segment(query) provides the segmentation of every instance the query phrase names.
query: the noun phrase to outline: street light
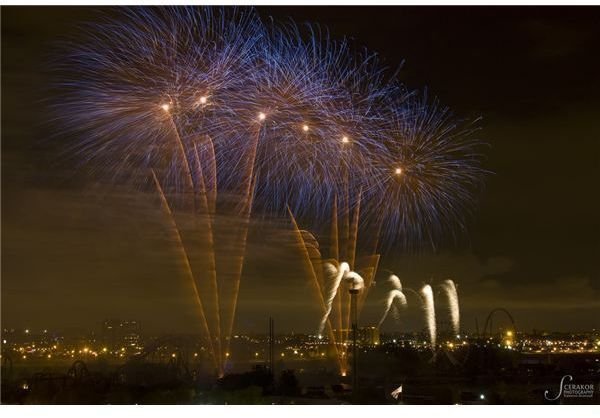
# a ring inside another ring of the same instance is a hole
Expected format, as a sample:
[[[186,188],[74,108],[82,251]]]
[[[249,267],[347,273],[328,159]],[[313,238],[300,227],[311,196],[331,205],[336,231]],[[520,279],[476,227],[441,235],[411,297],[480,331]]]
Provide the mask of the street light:
[[[351,286],[349,291],[351,299],[351,310],[352,322],[353,344],[353,366],[352,370],[353,380],[353,391],[356,392],[358,379],[357,378],[357,324],[358,320],[357,307],[357,296],[359,292],[359,288]]]
[[[351,272],[346,275],[350,285],[349,290],[351,301],[352,332],[353,334],[353,366],[352,370],[353,382],[353,391],[356,393],[358,385],[357,358],[357,336],[358,320],[357,297],[358,293],[364,286],[363,278],[354,272]]]

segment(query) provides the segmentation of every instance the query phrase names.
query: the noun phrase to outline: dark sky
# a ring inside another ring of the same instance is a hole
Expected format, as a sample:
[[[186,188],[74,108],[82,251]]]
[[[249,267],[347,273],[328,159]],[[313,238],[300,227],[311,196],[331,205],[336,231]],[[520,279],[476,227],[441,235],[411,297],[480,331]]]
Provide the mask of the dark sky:
[[[481,136],[490,146],[486,168],[496,173],[489,178],[466,243],[437,253],[412,256],[392,252],[381,265],[396,272],[407,285],[416,287],[425,281],[453,278],[459,285],[463,327],[470,330],[495,306],[509,309],[522,329],[582,330],[600,327],[600,226],[599,222],[600,104],[600,8],[596,7],[260,7],[260,16],[316,22],[328,28],[334,38],[346,37],[378,54],[394,70],[405,60],[399,77],[412,88],[426,86],[460,116],[483,116]],[[51,133],[44,123],[48,59],[53,44],[83,20],[95,18],[95,8],[2,8],[2,323],[5,327],[94,328],[103,318],[116,317],[141,319],[149,331],[186,331],[197,327],[195,306],[188,284],[179,273],[162,227],[163,218],[154,198],[126,187],[108,187],[60,159],[60,138],[48,139]],[[252,235],[240,296],[237,330],[263,330],[268,315],[274,315],[281,329],[313,331],[320,315],[295,254],[285,244],[285,237],[276,232]],[[364,324],[376,321],[383,289],[374,288],[362,320]],[[409,313],[402,329],[421,329],[416,312]],[[390,321],[385,329],[401,329]]]

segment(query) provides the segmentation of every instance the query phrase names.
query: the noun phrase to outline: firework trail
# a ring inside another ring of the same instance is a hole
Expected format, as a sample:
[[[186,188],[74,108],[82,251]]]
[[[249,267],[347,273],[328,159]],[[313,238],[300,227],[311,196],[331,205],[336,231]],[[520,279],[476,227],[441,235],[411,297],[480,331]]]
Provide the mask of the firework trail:
[[[226,115],[234,113],[237,101],[233,92],[245,92],[256,44],[263,36],[260,24],[252,11],[236,9],[186,8],[145,8],[118,9],[117,16],[107,15],[100,22],[83,26],[86,34],[68,44],[56,66],[61,75],[60,89],[62,93],[54,108],[64,127],[71,132],[82,133],[70,151],[79,154],[86,163],[95,160],[105,165],[111,176],[145,177],[146,170],[162,168],[165,172],[164,186],[182,189],[188,181],[194,141],[206,135],[212,137],[217,146],[216,155],[220,174],[227,174],[224,164],[229,151],[220,146],[221,142],[230,138],[233,131],[241,129],[241,123]],[[185,161],[168,139],[177,131],[185,146]]]
[[[314,289],[323,312],[327,312],[327,309],[322,289],[324,286],[321,281],[319,272],[322,265],[321,261],[320,254],[314,245],[310,245],[302,232],[299,228],[297,222],[290,209],[288,208],[289,214],[298,246],[301,250],[303,262]],[[334,343],[333,345],[340,370],[343,372],[345,369],[343,365],[341,356],[338,349],[337,344]],[[329,320],[326,320],[330,341],[335,342],[336,338]],[[307,234],[309,239],[316,242],[312,235]]]
[[[348,263],[343,262],[337,267],[333,264],[328,262],[324,264],[325,276],[330,284],[327,290],[325,304],[326,302],[326,310],[322,318],[318,328],[318,335],[322,334],[323,330],[331,312],[334,299],[338,292],[339,287],[344,277],[350,270]]]
[[[337,267],[331,263],[325,263],[324,266],[326,276],[331,284],[327,290],[326,309],[318,328],[318,334],[321,334],[332,310],[333,302],[340,289],[341,284],[343,283],[347,284],[350,289],[359,290],[364,289],[364,280],[360,274],[350,270],[348,263],[343,262]]]
[[[261,44],[261,71],[257,72],[255,80],[257,89],[250,99],[265,116],[265,129],[260,141],[257,160],[257,203],[268,213],[280,213],[282,207],[289,206],[297,217],[329,213],[334,199],[347,196],[347,189],[359,186],[362,179],[362,168],[370,155],[368,151],[377,147],[372,133],[385,115],[373,111],[374,106],[397,89],[394,84],[383,81],[383,68],[378,65],[374,55],[367,53],[356,55],[345,41],[334,42],[316,26],[307,26],[300,28],[293,24],[275,26],[267,30],[269,42]],[[353,194],[344,205],[352,208],[361,197]],[[247,116],[254,117],[253,109]]]
[[[377,326],[379,329],[387,317],[391,309],[395,307],[395,315],[397,320],[398,318],[400,308],[405,308],[407,305],[407,301],[405,296],[403,292],[399,290],[393,289],[388,293],[388,296],[385,302],[385,309],[381,319],[380,320]],[[399,306],[394,305],[395,302],[399,304]]]
[[[361,275],[360,275],[356,272],[352,271],[348,271],[344,276],[344,280],[348,285],[350,289],[359,291],[363,289],[364,289],[364,280]]]
[[[406,297],[402,291],[402,286],[400,280],[397,276],[392,274],[388,279],[392,286],[392,290],[389,291],[387,297],[385,301],[385,307],[384,312],[377,326],[379,329],[383,323],[392,309],[392,308],[396,309],[393,312],[395,313],[396,319],[399,319],[399,309],[407,307],[407,302]],[[394,305],[395,302],[399,305]]]
[[[475,199],[482,186],[482,179],[486,172],[481,168],[482,146],[475,136],[478,129],[474,122],[465,122],[454,120],[449,110],[439,104],[437,100],[428,98],[426,93],[414,94],[395,107],[386,132],[381,132],[384,138],[380,141],[383,148],[372,161],[372,165],[363,173],[368,184],[365,188],[367,206],[365,224],[374,230],[381,231],[384,247],[390,243],[399,248],[416,249],[426,246],[435,249],[443,237],[457,238],[457,233],[466,229],[465,222],[475,205]]]
[[[433,291],[430,285],[425,285],[419,292],[421,296],[423,304],[423,309],[425,318],[429,341],[431,346],[432,351],[435,351],[437,333],[436,326],[435,308],[434,303]]]
[[[163,210],[168,214],[171,221],[171,228],[173,239],[176,243],[181,257],[185,272],[189,277],[191,282],[192,282],[195,295],[199,304],[201,320],[203,327],[203,331],[208,335],[210,335],[208,323],[204,311],[201,298],[199,294],[198,289],[195,283],[189,257],[184,246],[180,231],[178,229],[171,209],[158,180],[154,172],[152,170],[152,176],[160,197]],[[215,364],[218,369],[217,359],[213,345],[211,340],[209,340],[210,349],[213,354],[213,360]]]
[[[460,330],[460,317],[459,302],[456,287],[454,281],[447,279],[449,280],[444,280],[440,286],[443,292],[446,296],[448,300],[449,307],[449,311],[452,327],[452,331],[454,335],[459,334]]]
[[[383,235],[382,246],[396,245],[412,248],[424,243],[435,246],[442,236],[462,231],[482,179],[480,143],[472,136],[477,126],[454,120],[449,110],[426,96],[407,89],[393,77],[385,78],[386,69],[379,64],[374,53],[353,50],[347,41],[334,41],[317,26],[263,24],[253,9],[173,7],[125,9],[99,23],[84,26],[88,34],[70,44],[55,66],[61,76],[59,100],[53,106],[57,116],[68,131],[82,134],[72,149],[87,163],[94,160],[104,162],[112,178],[123,175],[142,180],[149,167],[164,174],[160,180],[167,191],[171,186],[189,196],[197,151],[203,165],[218,175],[205,176],[205,191],[212,203],[210,209],[215,212],[216,190],[250,197],[234,203],[248,218],[252,204],[261,209],[253,214],[282,214],[289,206],[295,215],[320,221],[337,199],[342,213],[342,236],[357,235],[349,229],[364,228],[379,243],[379,230]],[[359,221],[358,216],[350,223],[346,215],[363,200],[368,202]],[[208,160],[202,138],[210,138],[213,160]],[[352,245],[341,258],[353,265]],[[179,144],[174,147],[167,139],[176,133]]]
[[[63,80],[59,86],[63,94],[54,107],[67,130],[78,134],[79,141],[71,151],[82,156],[86,163],[94,161],[114,178],[144,179],[151,168],[157,191],[166,202],[188,260],[190,274],[206,326],[205,330],[220,374],[232,331],[244,256],[254,181],[253,162],[246,171],[233,166],[231,162],[242,159],[229,144],[235,139],[246,141],[251,132],[260,132],[260,127],[234,117],[240,105],[239,95],[248,94],[256,55],[256,44],[262,39],[264,31],[254,11],[229,8],[120,8],[117,17],[108,15],[98,23],[85,26],[88,34],[70,46],[57,65]],[[241,219],[229,222],[232,208],[241,208]],[[232,184],[232,175],[242,172],[245,181]]]
[[[337,291],[342,283],[366,289],[357,296],[359,312],[379,264],[378,249],[394,246],[411,249],[426,245],[436,247],[442,238],[462,232],[483,179],[481,144],[474,137],[477,126],[453,118],[449,110],[427,96],[407,89],[378,62],[373,52],[352,50],[348,42],[331,40],[318,26],[263,23],[252,8],[174,7],[152,8],[139,7],[111,12],[98,23],[85,25],[78,39],[65,43],[65,50],[55,65],[60,81],[52,111],[62,126],[57,136],[77,139],[67,151],[109,175],[112,181],[130,180],[146,185],[152,172],[152,183],[167,205],[185,253],[215,359],[222,365],[233,328],[251,216],[273,216],[288,212],[312,223],[311,231],[322,227],[331,211],[333,215],[330,259],[337,261],[326,266],[304,239],[293,215],[296,236],[324,315],[319,327],[322,332],[326,322],[333,340],[329,315],[337,317],[340,333],[350,313],[349,294]],[[357,252],[367,246],[358,242],[359,229],[374,241],[364,269],[357,268]],[[338,260],[347,260],[335,269]]]
[[[402,285],[400,279],[395,275],[393,274],[389,276],[388,281],[391,285],[393,289],[402,291]]]
[[[341,374],[346,375],[348,357],[345,356],[345,350],[338,348],[347,340],[350,324],[350,313],[351,303],[350,292],[340,291],[341,285],[345,283],[352,289],[357,290],[365,289],[358,294],[357,313],[361,310],[361,298],[366,295],[366,286],[370,285],[376,271],[379,258],[377,255],[370,256],[361,261],[363,268],[359,270],[362,274],[352,271],[351,264],[347,262],[338,263],[340,254],[351,254],[355,251],[357,228],[349,228],[347,232],[354,235],[349,237],[348,235],[340,237],[338,223],[337,200],[334,196],[332,215],[332,221],[330,227],[330,239],[328,252],[329,258],[324,261],[321,254],[319,243],[312,234],[307,231],[300,231],[294,216],[288,207],[288,213],[290,217],[306,268],[307,276],[315,288],[323,313],[318,329],[320,335],[326,325],[329,332],[329,338],[335,350]],[[337,328],[337,333],[333,330],[332,321]],[[357,217],[358,206],[354,211]],[[339,245],[342,241],[348,245]]]

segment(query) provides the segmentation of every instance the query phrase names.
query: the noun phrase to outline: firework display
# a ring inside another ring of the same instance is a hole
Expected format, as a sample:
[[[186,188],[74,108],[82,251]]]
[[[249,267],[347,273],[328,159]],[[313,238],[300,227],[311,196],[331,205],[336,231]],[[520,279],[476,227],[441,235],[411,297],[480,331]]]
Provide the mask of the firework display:
[[[216,369],[223,375],[234,321],[250,218],[254,216],[291,216],[323,311],[321,326],[336,341],[329,315],[340,330],[349,323],[349,298],[337,290],[344,281],[364,289],[357,302],[360,309],[379,262],[378,250],[393,247],[413,249],[424,246],[437,247],[439,239],[461,233],[481,186],[483,177],[481,145],[474,137],[475,124],[454,120],[450,111],[424,93],[409,90],[387,72],[369,51],[355,52],[346,41],[334,41],[316,27],[263,23],[252,8],[128,8],[86,27],[87,37],[68,43],[56,66],[61,76],[61,97],[53,106],[65,130],[79,138],[70,150],[86,162],[96,160],[114,177],[121,176],[151,185],[158,191],[187,275],[191,276]],[[314,264],[310,248],[295,219],[309,219],[319,226],[331,220],[331,250],[327,258]],[[431,286],[423,289],[431,345],[435,345],[435,316]],[[454,285],[444,284],[452,309],[454,328],[458,329],[458,307]],[[366,263],[357,263],[358,231],[369,242]],[[390,296],[382,323],[396,299],[403,306],[406,302],[400,285]]]

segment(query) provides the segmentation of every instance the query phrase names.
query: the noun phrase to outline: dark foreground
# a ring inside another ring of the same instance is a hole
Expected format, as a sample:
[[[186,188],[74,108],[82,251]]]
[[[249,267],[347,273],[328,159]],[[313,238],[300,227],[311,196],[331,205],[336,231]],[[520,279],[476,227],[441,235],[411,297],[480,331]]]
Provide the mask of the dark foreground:
[[[359,364],[359,385],[352,391],[351,378],[338,376],[332,361],[321,360],[277,362],[274,375],[260,362],[238,364],[236,370],[248,370],[228,374],[219,379],[204,368],[205,362],[173,358],[163,361],[132,359],[117,364],[99,360],[16,363],[3,355],[1,402],[7,404],[292,404],[539,404],[547,403],[600,404],[599,388],[600,378],[600,353],[546,354],[537,355],[486,347],[475,346],[451,352],[440,351],[433,360],[431,353],[410,349],[393,349],[383,346],[361,354]],[[554,401],[545,400],[544,392],[551,399],[558,393],[561,377],[572,374],[576,383],[594,384],[592,397],[560,397]],[[401,385],[403,390],[395,398],[391,393]]]

